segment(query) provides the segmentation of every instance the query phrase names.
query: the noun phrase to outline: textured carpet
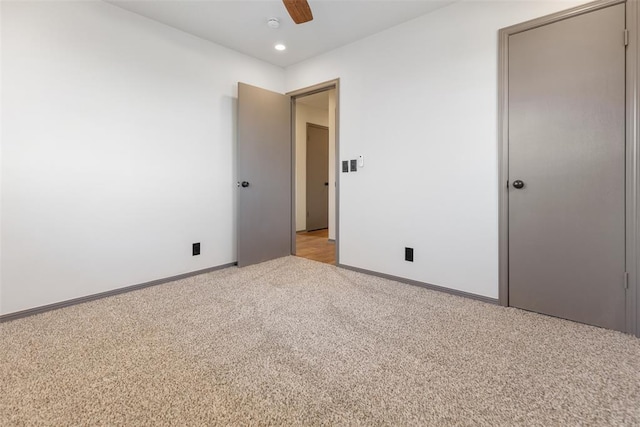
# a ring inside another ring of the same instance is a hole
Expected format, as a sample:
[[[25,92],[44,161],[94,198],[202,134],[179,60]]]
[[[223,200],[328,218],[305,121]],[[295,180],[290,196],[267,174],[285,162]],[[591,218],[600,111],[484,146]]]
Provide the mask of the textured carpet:
[[[0,324],[0,425],[412,425],[528,425],[551,426],[592,425],[640,425],[640,340],[631,336],[514,309],[500,307],[369,276],[292,256],[242,269],[230,268],[138,291]]]

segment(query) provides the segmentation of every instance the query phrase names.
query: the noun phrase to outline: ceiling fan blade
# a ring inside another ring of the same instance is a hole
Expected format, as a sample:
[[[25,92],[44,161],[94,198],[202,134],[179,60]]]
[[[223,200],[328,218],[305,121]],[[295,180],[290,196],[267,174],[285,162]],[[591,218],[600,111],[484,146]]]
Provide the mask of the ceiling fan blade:
[[[301,24],[313,20],[312,12],[307,0],[282,0],[285,6],[291,17],[296,24]]]

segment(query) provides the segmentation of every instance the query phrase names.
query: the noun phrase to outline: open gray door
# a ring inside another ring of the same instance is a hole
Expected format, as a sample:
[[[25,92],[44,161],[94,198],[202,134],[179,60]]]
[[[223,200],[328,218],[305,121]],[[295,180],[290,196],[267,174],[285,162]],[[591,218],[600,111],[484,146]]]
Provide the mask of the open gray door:
[[[237,141],[238,181],[238,221],[237,260],[240,267],[262,262],[291,254],[291,213],[292,209],[291,170],[291,116],[290,97],[239,82],[238,87],[238,128]]]
[[[509,110],[509,305],[594,325],[625,331],[625,49],[623,35],[625,24],[625,4],[620,4],[511,35],[509,39]]]

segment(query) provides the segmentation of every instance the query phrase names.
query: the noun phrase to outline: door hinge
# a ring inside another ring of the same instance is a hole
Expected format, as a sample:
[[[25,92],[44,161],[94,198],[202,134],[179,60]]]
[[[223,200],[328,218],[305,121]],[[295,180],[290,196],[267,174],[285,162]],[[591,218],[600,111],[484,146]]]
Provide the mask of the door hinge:
[[[626,272],[624,274],[624,287],[625,289],[629,289],[629,274],[630,273]]]
[[[628,46],[629,40],[629,33],[628,29],[625,29],[624,32],[624,46]]]

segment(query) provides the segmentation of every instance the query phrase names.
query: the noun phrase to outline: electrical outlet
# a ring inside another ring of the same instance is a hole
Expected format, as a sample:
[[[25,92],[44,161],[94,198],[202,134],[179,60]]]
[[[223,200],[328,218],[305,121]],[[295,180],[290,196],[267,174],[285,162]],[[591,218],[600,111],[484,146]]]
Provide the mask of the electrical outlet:
[[[415,261],[414,260],[414,250],[413,248],[405,247],[405,260],[411,262]]]
[[[192,248],[192,256],[195,256],[200,255],[200,244],[199,242],[197,243],[193,243]]]

